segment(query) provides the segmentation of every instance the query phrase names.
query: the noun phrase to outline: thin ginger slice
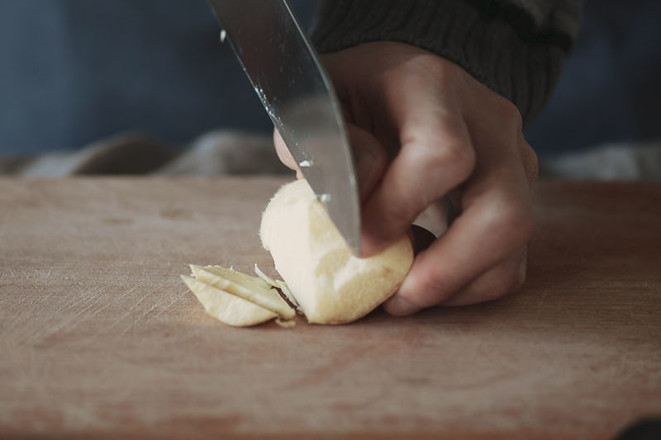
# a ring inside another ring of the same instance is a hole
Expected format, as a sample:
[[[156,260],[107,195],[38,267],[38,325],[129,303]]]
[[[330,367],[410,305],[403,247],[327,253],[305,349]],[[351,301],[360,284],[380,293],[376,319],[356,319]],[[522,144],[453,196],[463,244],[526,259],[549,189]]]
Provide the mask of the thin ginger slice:
[[[204,307],[206,312],[213,317],[230,326],[242,327],[251,326],[263,323],[278,317],[278,314],[226,291],[219,289],[194,278],[182,275],[182,279]]]
[[[293,319],[296,313],[279,294],[277,291],[260,278],[251,276],[229,269],[224,268],[220,266],[208,266],[204,267],[191,265],[191,269],[196,279],[216,288],[220,289],[273,312],[285,319]]]

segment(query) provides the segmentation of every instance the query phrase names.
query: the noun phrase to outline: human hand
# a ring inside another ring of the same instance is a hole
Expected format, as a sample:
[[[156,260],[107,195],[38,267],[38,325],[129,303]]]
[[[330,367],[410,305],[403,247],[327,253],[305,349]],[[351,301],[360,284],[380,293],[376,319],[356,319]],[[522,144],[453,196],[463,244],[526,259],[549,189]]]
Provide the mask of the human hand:
[[[343,105],[356,164],[363,208],[363,256],[376,254],[409,230],[415,220],[424,210],[440,208],[440,201],[453,193],[460,210],[448,230],[417,255],[410,271],[399,290],[383,307],[393,315],[407,315],[427,307],[438,305],[467,305],[499,298],[520,288],[525,280],[528,242],[533,231],[532,193],[537,174],[537,157],[523,137],[520,114],[512,103],[489,89],[455,64],[421,49],[400,43],[379,42],[362,45],[324,56],[324,61]],[[294,170],[296,165],[276,132],[275,139],[277,152],[283,162]]]

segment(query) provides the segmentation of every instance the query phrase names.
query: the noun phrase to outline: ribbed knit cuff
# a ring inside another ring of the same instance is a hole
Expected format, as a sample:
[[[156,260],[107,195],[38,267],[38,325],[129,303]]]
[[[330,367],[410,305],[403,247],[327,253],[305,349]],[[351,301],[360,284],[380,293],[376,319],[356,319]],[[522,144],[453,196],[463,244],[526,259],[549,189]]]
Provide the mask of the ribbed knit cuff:
[[[456,63],[485,85],[513,102],[519,109],[526,125],[540,112],[553,90],[566,54],[567,47],[545,36],[539,36],[516,29],[512,26],[511,14],[494,6],[495,2],[481,2],[462,0],[326,0],[322,4],[311,38],[321,53],[334,52],[364,43],[379,41],[390,41],[406,43],[432,52]],[[480,7],[484,4],[491,4],[488,8]]]

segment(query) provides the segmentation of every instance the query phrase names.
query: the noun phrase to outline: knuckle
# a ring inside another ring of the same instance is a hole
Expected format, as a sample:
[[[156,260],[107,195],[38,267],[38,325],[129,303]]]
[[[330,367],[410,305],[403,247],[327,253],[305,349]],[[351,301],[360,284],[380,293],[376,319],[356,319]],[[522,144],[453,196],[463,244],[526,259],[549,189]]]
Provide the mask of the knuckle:
[[[502,288],[500,292],[500,297],[515,293],[522,288],[525,283],[526,277],[526,266],[525,262],[515,267],[510,269],[503,275],[504,279]]]
[[[482,285],[479,292],[474,292],[475,297],[481,302],[491,301],[499,299],[515,293],[523,287],[526,277],[526,267],[523,263],[516,268],[506,267],[497,270],[493,273],[489,282]]]
[[[506,270],[504,270],[503,277],[503,286],[501,292],[501,296],[505,296],[516,292],[521,289],[524,284],[526,279],[526,275],[527,267],[525,259],[519,264],[514,267],[510,267]]]
[[[492,214],[488,216],[486,228],[492,233],[507,237],[509,242],[515,249],[529,241],[534,231],[534,219],[531,207],[526,205],[517,199],[511,197],[493,202],[490,210]]]
[[[498,103],[491,108],[491,130],[490,134],[491,142],[498,143],[509,146],[515,146],[526,143],[523,134],[523,120],[519,109],[511,102],[502,97],[498,97]]]
[[[536,181],[539,173],[539,160],[537,155],[530,145],[525,141],[522,150],[522,154],[525,174],[529,181],[531,185]]]
[[[500,115],[501,120],[506,122],[517,133],[521,133],[523,130],[523,121],[522,116],[518,108],[511,102],[503,98],[500,101],[500,105],[497,106],[496,111],[498,115]]]
[[[511,291],[515,292],[519,290],[524,286],[527,276],[527,261],[525,257],[522,261],[518,266],[514,274],[514,280]]]
[[[428,154],[426,160],[425,165],[430,171],[430,173],[447,173],[450,171],[455,174],[457,181],[464,181],[471,175],[474,169],[476,160],[475,153],[471,146],[462,141],[450,141],[431,149]]]
[[[451,296],[454,292],[454,290],[437,270],[432,272],[428,272],[417,277],[416,282],[417,293],[418,295],[416,303],[423,307],[429,307],[437,305],[443,302]]]
[[[489,291],[483,294],[483,300],[487,301],[499,299],[505,297],[514,293],[522,287],[525,280],[525,272],[523,278],[519,275],[518,271],[511,271],[507,274],[504,274],[501,282],[497,284]]]

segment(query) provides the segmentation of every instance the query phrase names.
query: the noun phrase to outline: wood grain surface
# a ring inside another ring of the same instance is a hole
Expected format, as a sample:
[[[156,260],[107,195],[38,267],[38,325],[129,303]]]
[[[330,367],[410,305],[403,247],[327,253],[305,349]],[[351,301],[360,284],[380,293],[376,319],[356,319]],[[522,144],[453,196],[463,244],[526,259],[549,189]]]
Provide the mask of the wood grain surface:
[[[301,322],[292,330],[271,324],[249,329],[232,329],[210,318],[179,279],[189,263],[230,265],[249,272],[254,262],[274,276],[270,256],[261,249],[257,233],[261,210],[283,180],[279,178],[110,178],[44,179],[0,179],[0,438],[283,438],[612,439],[627,424],[648,415],[661,415],[661,185],[540,182],[536,204],[538,227],[532,246],[528,281],[521,294],[501,301],[465,308],[438,308],[398,320],[379,311],[352,325],[335,327],[313,326]]]

